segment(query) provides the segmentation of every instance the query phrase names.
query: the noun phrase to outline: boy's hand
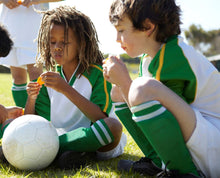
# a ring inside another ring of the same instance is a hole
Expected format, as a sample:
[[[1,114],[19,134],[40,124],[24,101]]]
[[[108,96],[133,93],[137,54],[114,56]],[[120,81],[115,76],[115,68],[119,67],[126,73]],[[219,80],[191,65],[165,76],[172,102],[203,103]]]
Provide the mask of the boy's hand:
[[[13,9],[19,6],[19,3],[18,5],[17,0],[4,0],[0,1],[8,8],[11,9]]]
[[[17,118],[18,117],[23,115],[23,108],[15,106],[9,106],[11,107],[6,107],[8,114],[8,118],[13,119]]]
[[[20,0],[17,2],[21,5],[24,5],[22,6],[28,7],[34,4],[39,4],[40,2],[39,1],[41,0]]]
[[[7,110],[4,106],[0,104],[0,124],[4,123],[4,121],[8,118],[8,114]]]
[[[67,85],[69,84],[61,77],[59,73],[55,72],[46,72],[42,74],[41,75],[42,81],[43,81],[45,86],[48,87],[52,88],[58,92],[59,92],[63,93],[62,92],[65,88],[66,84]]]
[[[40,90],[42,86],[40,85],[36,82],[29,82],[27,86],[27,93],[29,98],[34,99],[36,100]]]
[[[124,85],[122,84],[124,83],[131,80],[129,74],[128,70],[127,70],[126,66],[120,59],[115,56],[110,56],[108,59],[103,61],[103,66],[102,64],[103,70],[103,75],[106,80],[118,86]]]

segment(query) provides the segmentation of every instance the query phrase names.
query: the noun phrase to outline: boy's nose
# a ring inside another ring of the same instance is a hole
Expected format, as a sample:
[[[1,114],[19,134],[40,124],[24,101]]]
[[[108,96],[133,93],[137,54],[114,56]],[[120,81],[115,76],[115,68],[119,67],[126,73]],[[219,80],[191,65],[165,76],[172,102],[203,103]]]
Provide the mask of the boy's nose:
[[[55,46],[55,50],[58,51],[62,51],[63,48],[61,44],[57,43]]]
[[[58,47],[56,47],[55,50],[58,51],[62,51],[62,48]]]
[[[116,42],[120,43],[121,41],[120,35],[117,34],[116,38]]]

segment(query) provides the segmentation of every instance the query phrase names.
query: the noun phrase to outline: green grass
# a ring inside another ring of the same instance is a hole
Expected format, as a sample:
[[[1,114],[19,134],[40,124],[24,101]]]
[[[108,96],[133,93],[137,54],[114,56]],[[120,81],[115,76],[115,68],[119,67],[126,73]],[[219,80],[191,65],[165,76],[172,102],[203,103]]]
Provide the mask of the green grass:
[[[14,103],[11,92],[12,83],[12,79],[10,74],[0,73],[0,104],[4,104],[2,105],[7,106],[14,105]]]
[[[110,178],[108,177],[115,178],[135,178],[144,177],[138,174],[121,172],[117,171],[117,164],[120,159],[139,160],[143,155],[142,153],[124,127],[124,132],[127,136],[128,141],[123,155],[122,155],[117,158],[105,161],[95,161],[91,163],[84,168],[77,171],[72,170],[66,171],[60,170],[55,168],[51,166],[43,170],[34,172],[24,171],[19,170],[10,165],[5,164],[0,161],[0,178],[6,178],[10,177],[17,178],[30,178],[34,177],[45,178],[68,178],[72,177],[77,178],[87,177],[98,178]],[[10,106],[14,104],[11,93],[11,87],[12,83],[10,74],[0,74],[0,103],[6,106]],[[134,79],[138,74],[131,74]]]

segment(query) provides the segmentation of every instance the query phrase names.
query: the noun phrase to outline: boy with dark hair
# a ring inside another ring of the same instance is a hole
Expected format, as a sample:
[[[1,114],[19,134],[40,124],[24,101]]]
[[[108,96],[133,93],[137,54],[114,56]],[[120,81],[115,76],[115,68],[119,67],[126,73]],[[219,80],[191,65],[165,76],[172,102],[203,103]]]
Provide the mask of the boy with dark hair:
[[[130,170],[150,175],[157,175],[161,170],[161,164],[164,163],[169,170],[162,171],[161,177],[198,177],[200,173],[196,170],[200,170],[208,177],[218,177],[220,174],[219,166],[220,160],[220,112],[219,108],[220,104],[220,75],[214,66],[203,56],[197,52],[191,47],[183,42],[182,38],[178,36],[180,33],[180,8],[176,5],[175,0],[115,0],[111,6],[109,18],[111,22],[115,27],[117,31],[117,41],[130,57],[135,57],[143,54],[140,65],[140,77],[132,81],[124,64],[121,60],[114,56],[103,62],[103,75],[110,82],[115,84],[111,92],[112,100],[116,102],[115,112],[134,139],[146,157],[136,162],[125,160],[121,160],[118,165],[118,169],[127,171]]]

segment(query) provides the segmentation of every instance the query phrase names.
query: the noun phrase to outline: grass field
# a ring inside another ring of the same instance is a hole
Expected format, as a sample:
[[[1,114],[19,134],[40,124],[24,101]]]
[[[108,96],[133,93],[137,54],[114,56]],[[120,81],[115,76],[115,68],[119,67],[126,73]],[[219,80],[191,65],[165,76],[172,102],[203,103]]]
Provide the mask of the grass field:
[[[138,174],[119,172],[117,169],[117,164],[120,159],[139,160],[143,155],[142,153],[128,133],[124,128],[124,132],[127,136],[128,141],[125,149],[124,154],[117,158],[106,161],[94,161],[86,166],[85,168],[76,171],[72,170],[66,171],[55,168],[51,166],[41,171],[32,172],[26,171],[21,171],[7,164],[3,164],[0,160],[0,178],[6,178],[11,177],[16,178],[20,177],[25,178],[39,177],[40,178],[68,178],[72,177],[77,178],[87,177],[94,178],[98,177],[99,178],[110,178],[108,177],[115,178],[133,178],[144,177]],[[0,74],[0,103],[6,106],[14,105],[11,93],[11,87],[12,83],[10,74]],[[135,78],[137,74],[133,74],[131,78]]]

